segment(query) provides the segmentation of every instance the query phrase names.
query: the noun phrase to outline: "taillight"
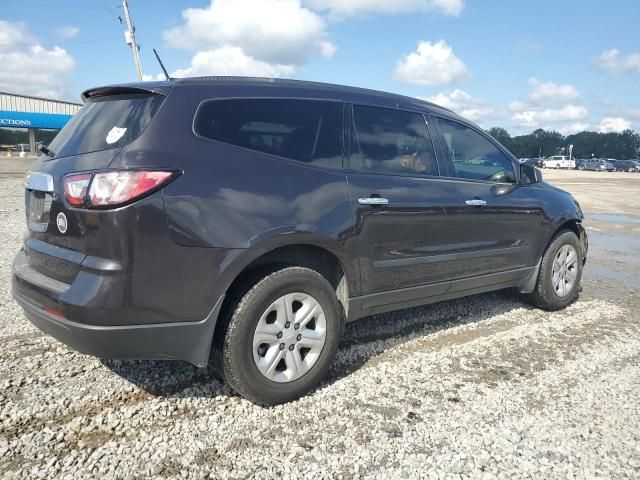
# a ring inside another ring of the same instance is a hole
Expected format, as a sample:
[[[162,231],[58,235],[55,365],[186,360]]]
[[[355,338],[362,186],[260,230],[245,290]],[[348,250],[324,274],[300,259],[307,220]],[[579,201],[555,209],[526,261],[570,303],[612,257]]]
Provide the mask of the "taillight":
[[[75,206],[80,206],[84,204],[87,192],[87,189],[91,180],[92,174],[88,173],[81,174],[73,174],[65,176],[63,181],[65,198],[70,205]]]
[[[88,208],[108,208],[125,204],[147,195],[161,187],[175,177],[175,172],[167,171],[116,170],[92,173],[70,174],[64,177],[64,184],[65,196],[70,204],[74,206],[84,206]]]

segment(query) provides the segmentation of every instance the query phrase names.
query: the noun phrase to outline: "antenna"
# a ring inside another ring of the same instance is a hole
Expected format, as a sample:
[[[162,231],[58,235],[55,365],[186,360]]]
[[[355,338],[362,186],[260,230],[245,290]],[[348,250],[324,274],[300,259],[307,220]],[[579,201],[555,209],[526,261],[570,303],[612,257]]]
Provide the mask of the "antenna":
[[[154,48],[153,47],[153,51],[158,62],[165,76],[166,80],[171,80],[171,78],[168,74],[166,69],[156,49]]]

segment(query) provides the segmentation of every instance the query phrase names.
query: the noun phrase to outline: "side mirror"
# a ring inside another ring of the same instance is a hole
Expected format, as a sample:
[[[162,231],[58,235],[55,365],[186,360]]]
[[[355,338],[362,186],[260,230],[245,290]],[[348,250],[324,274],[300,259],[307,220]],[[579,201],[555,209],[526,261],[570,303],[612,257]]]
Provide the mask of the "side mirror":
[[[539,183],[543,181],[542,174],[541,170],[537,168],[527,164],[523,163],[520,167],[521,171],[521,182],[524,184],[532,184]]]

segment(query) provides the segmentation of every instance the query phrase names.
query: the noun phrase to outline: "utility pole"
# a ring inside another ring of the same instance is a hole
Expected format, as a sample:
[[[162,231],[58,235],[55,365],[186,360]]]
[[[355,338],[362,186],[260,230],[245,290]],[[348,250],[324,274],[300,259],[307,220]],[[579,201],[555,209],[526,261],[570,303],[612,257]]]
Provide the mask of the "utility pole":
[[[124,11],[125,18],[127,25],[127,31],[125,31],[125,40],[128,45],[132,48],[137,77],[138,81],[142,81],[142,71],[139,57],[138,46],[135,35],[135,28],[131,19],[127,2],[127,0],[122,0],[122,4]]]

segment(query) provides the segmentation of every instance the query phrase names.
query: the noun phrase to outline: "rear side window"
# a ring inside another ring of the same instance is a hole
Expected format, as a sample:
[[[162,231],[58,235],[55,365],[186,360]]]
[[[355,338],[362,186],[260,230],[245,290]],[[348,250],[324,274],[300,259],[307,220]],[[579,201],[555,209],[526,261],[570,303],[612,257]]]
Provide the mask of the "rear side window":
[[[165,96],[154,94],[142,95],[113,95],[89,100],[73,117],[58,134],[48,147],[58,157],[62,157],[122,147],[133,141],[145,129],[164,101]]]
[[[439,175],[438,167],[431,139],[423,116],[419,114],[403,111],[356,105],[353,110],[356,133],[356,152],[352,152],[350,159],[350,168],[362,171],[391,174],[428,175]]]
[[[230,99],[228,100],[214,100],[204,103],[198,111],[195,126],[196,133],[204,137],[234,145],[311,164],[336,168],[342,168],[342,103],[310,100],[280,99]]]
[[[516,179],[512,164],[508,157],[491,142],[486,138],[472,129],[458,123],[439,118],[436,119],[438,130],[444,142],[444,147],[453,166],[455,176],[460,178],[498,182],[514,183]]]

